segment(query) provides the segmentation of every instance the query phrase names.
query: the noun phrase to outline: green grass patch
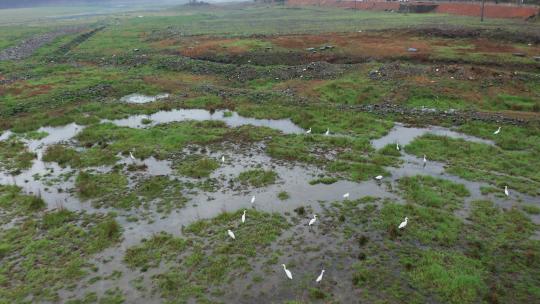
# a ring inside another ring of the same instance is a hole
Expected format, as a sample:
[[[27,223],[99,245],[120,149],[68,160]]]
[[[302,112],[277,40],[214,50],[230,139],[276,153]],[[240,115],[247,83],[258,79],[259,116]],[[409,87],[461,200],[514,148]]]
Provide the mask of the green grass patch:
[[[191,156],[181,160],[181,161],[177,169],[179,173],[185,176],[196,178],[200,178],[207,177],[221,165],[216,160],[203,156]]]
[[[239,174],[238,179],[242,184],[251,186],[257,188],[264,187],[275,183],[278,177],[277,173],[273,171],[260,169],[254,169],[252,170],[244,171]]]
[[[430,176],[422,176],[418,175],[413,177],[404,177],[399,180],[399,187],[404,193],[405,199],[410,203],[414,203],[425,206],[449,210],[452,211],[462,206],[464,198],[471,195],[464,185],[455,183],[447,180],[435,178]]]

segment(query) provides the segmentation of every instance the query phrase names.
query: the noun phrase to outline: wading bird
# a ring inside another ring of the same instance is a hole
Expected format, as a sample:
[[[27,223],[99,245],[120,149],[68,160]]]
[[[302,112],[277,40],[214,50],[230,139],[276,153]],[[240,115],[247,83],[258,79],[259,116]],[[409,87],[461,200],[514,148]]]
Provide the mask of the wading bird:
[[[349,198],[350,193],[349,195],[349,193],[345,193],[343,196],[343,198]]]
[[[221,161],[223,164],[225,161],[225,156],[222,156]]]
[[[287,277],[292,280],[292,273],[287,269],[285,264],[282,264],[282,266]]]
[[[405,220],[402,222],[400,224],[398,228],[398,229],[402,229],[406,227],[408,222],[408,217],[405,217]]]
[[[227,230],[228,235],[234,240],[235,240],[235,235],[231,230]]]
[[[396,143],[396,150],[399,151],[400,151],[400,148],[399,143]]]
[[[315,223],[317,219],[317,215],[315,213],[313,217],[311,220],[310,220],[308,225],[311,226]]]
[[[251,204],[253,204],[255,202],[256,198],[255,196],[252,196],[251,200]]]
[[[318,277],[317,276],[316,282],[318,283],[322,280],[325,270],[323,269]]]
[[[328,128],[325,133],[326,136],[330,135],[330,131]]]
[[[306,132],[306,134],[311,134],[312,130],[310,127]]]
[[[136,159],[132,153],[133,152],[129,152],[130,157],[134,162]]]
[[[374,178],[377,180],[382,180],[383,178],[383,176],[381,175],[379,175]]]
[[[505,195],[508,196],[509,196],[509,193],[508,186],[505,186],[504,191]]]
[[[495,131],[494,132],[493,134],[496,135],[500,133],[501,129],[501,127],[497,127],[499,128]]]
[[[245,223],[246,215],[246,209],[245,211],[244,209],[243,214],[241,219],[242,223]]]
[[[427,161],[427,160],[426,156],[424,153],[423,160],[423,164],[425,168]]]

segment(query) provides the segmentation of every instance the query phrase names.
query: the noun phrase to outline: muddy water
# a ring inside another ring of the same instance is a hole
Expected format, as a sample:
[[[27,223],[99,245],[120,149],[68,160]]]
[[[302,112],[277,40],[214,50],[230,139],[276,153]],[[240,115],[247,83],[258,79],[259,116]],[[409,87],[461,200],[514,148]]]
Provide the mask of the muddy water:
[[[487,140],[453,131],[447,128],[436,126],[432,126],[425,128],[407,127],[404,125],[396,122],[393,128],[386,136],[373,140],[372,144],[377,150],[389,144],[394,144],[399,143],[399,145],[403,146],[408,144],[418,137],[428,133],[443,136],[447,136],[452,138],[461,139],[474,142],[494,145],[494,141]]]
[[[140,104],[152,102],[156,101],[160,99],[168,98],[170,95],[166,93],[162,94],[159,94],[154,96],[150,96],[139,94],[132,94],[125,96],[120,99],[120,101],[128,103]]]
[[[243,117],[235,112],[221,111],[216,111],[212,113],[206,110],[196,109],[178,109],[180,110],[165,111],[161,111],[151,115],[135,115],[125,119],[116,120],[110,121],[119,126],[123,126],[135,128],[143,126],[141,122],[144,119],[150,119],[152,122],[148,126],[165,123],[176,122],[191,120],[201,121],[212,120],[223,121],[230,127],[237,127],[245,125],[251,125],[259,127],[266,127],[281,131],[286,134],[295,134],[304,133],[305,131],[288,119],[281,119],[277,120],[267,119],[259,119]],[[230,113],[228,117],[226,113]]]
[[[310,185],[309,181],[324,173],[321,169],[305,165],[283,162],[272,159],[264,153],[264,146],[260,144],[247,147],[223,147],[222,151],[207,152],[207,156],[218,159],[225,155],[226,162],[210,176],[224,183],[236,177],[242,171],[259,167],[275,171],[280,176],[276,184],[259,189],[222,187],[217,192],[189,191],[185,193],[189,200],[186,206],[165,216],[149,209],[151,220],[127,221],[131,215],[137,216],[140,209],[121,214],[116,218],[124,229],[122,243],[95,256],[91,260],[99,270],[94,274],[105,278],[116,270],[124,274],[117,280],[102,280],[90,285],[83,283],[73,291],[61,290],[61,298],[81,297],[88,292],[95,292],[100,295],[113,286],[118,286],[125,293],[127,303],[161,303],[157,295],[147,299],[130,282],[143,274],[145,286],[150,287],[150,275],[161,270],[151,270],[145,274],[127,269],[122,262],[123,255],[128,247],[139,244],[142,239],[149,238],[155,233],[163,231],[176,235],[181,235],[181,228],[195,221],[214,217],[225,211],[247,210],[249,220],[249,210],[255,209],[269,212],[290,213],[299,206],[307,206],[311,212],[305,216],[306,223],[313,213],[321,213],[324,202],[342,200],[343,193],[350,193],[350,200],[368,195],[402,201],[390,188],[395,188],[397,180],[402,177],[423,174],[451,180],[465,185],[471,193],[464,209],[459,215],[466,217],[470,201],[487,198],[479,192],[484,183],[470,182],[448,174],[444,171],[444,164],[430,161],[424,166],[422,160],[402,152],[403,165],[398,168],[387,168],[393,176],[379,183],[372,180],[359,183],[348,181],[340,181],[330,185]],[[49,145],[61,142],[68,142],[84,127],[74,124],[61,127],[49,127],[39,129],[50,134],[41,140],[27,140],[28,147],[38,155],[31,168],[16,176],[0,173],[0,184],[18,184],[28,193],[40,194],[51,208],[63,207],[73,210],[85,210],[89,212],[103,212],[108,210],[94,208],[87,202],[82,202],[69,191],[73,186],[73,175],[64,181],[59,179],[73,171],[69,168],[60,168],[57,164],[41,162],[42,151]],[[149,126],[140,124],[143,118],[152,119],[151,125],[186,120],[220,120],[232,127],[248,124],[269,127],[287,133],[301,133],[305,131],[288,120],[264,120],[241,117],[236,112],[226,118],[222,110],[213,113],[203,110],[175,110],[148,115],[136,115],[125,119],[110,121],[116,125],[136,128]],[[402,125],[398,125],[386,136],[372,142],[377,149],[398,142],[403,145],[428,132],[488,144],[492,142],[458,133],[440,127],[424,128],[407,128]],[[150,158],[136,161],[147,166],[143,174],[148,176],[163,175],[169,176],[175,174],[170,161]],[[518,200],[534,203],[534,198],[516,194],[510,198],[488,197],[501,206],[510,208]],[[280,191],[287,191],[291,198],[281,201],[276,197]],[[121,158],[118,163],[127,164],[133,162],[130,158]],[[111,168],[101,167],[93,169],[104,173]],[[272,289],[277,288],[274,280],[267,288]],[[251,205],[250,200],[253,195],[257,197],[255,203]],[[47,178],[34,179],[35,173]],[[51,187],[47,181],[58,179]],[[0,136],[5,139],[11,134],[7,132]],[[175,177],[181,182],[187,179],[180,177]]]

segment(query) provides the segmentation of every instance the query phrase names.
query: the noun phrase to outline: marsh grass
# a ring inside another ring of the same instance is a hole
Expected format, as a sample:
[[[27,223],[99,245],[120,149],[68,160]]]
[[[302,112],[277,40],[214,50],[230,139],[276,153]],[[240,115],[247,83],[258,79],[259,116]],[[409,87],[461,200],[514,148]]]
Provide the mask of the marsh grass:
[[[194,178],[202,178],[207,177],[221,165],[216,160],[203,156],[192,155],[180,161],[178,168],[178,172],[183,175]]]
[[[447,180],[435,178],[430,176],[424,176],[419,175],[412,177],[404,177],[399,180],[399,186],[400,190],[404,191],[404,197],[409,203],[413,203],[429,207],[438,208],[452,211],[462,206],[464,198],[470,195],[470,193],[464,185],[455,183]]]
[[[275,183],[278,177],[277,173],[273,171],[260,169],[254,169],[252,170],[244,171],[239,174],[238,179],[242,184],[251,186],[257,188],[264,187]]]

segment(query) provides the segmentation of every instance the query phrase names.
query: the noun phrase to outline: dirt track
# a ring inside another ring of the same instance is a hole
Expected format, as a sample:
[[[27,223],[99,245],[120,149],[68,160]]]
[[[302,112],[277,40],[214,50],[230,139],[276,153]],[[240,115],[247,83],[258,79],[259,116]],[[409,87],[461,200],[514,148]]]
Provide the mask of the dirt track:
[[[51,32],[34,36],[28,39],[24,40],[18,44],[0,51],[0,61],[13,60],[18,60],[26,58],[32,55],[35,50],[46,44],[51,42],[58,37],[68,34],[79,32],[84,29],[80,27],[68,27],[70,28],[65,28]]]

